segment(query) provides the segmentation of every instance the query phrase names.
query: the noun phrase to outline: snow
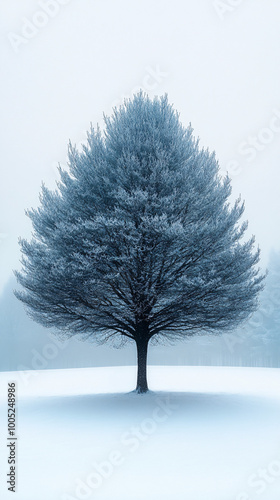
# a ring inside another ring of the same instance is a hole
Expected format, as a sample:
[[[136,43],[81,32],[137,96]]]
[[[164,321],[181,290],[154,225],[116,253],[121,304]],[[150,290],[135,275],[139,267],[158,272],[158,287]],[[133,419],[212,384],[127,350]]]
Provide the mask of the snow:
[[[160,500],[280,500],[280,370],[264,368],[192,367],[151,366],[148,373],[151,392],[144,395],[132,394],[136,378],[135,367],[94,368],[0,373],[0,422],[2,433],[0,456],[0,469],[2,473],[0,496],[2,500],[10,499],[12,494],[7,491],[6,478],[7,465],[6,430],[7,411],[6,406],[7,382],[16,381],[18,397],[17,434],[18,438],[17,491],[12,497],[21,500]]]

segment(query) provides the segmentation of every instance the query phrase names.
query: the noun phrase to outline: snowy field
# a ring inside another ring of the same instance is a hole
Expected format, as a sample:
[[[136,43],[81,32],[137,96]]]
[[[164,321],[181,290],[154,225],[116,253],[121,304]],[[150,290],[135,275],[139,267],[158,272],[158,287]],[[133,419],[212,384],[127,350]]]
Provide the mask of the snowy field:
[[[217,500],[280,500],[280,370],[259,368],[197,367],[149,367],[149,381],[152,392],[145,395],[129,393],[134,387],[136,375],[134,367],[115,367],[42,371],[21,373],[7,372],[0,374],[1,388],[0,410],[1,440],[0,463],[1,477],[0,500],[15,498],[19,500]],[[18,488],[15,494],[7,491],[6,480],[8,451],[6,447],[7,409],[7,384],[16,380],[18,396],[17,434],[18,438],[17,451]]]

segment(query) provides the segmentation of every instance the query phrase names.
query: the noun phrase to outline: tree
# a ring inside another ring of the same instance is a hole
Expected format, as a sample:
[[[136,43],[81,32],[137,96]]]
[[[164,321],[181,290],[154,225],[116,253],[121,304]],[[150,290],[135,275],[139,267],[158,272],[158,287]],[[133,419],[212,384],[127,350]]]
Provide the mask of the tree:
[[[262,287],[263,278],[256,266],[259,259],[259,251],[253,251],[254,239],[244,242],[242,238],[248,223],[239,223],[244,207],[239,198],[232,208],[228,201],[231,191],[230,178],[220,179],[217,159],[194,140],[191,126],[185,129],[180,123],[178,114],[169,103],[166,96],[152,100],[141,92],[118,109],[114,109],[112,117],[105,117],[105,131],[90,129],[88,141],[81,152],[69,144],[69,172],[59,168],[61,179],[54,193],[43,186],[38,209],[26,212],[33,222],[34,233],[32,241],[21,240],[23,270],[15,275],[25,290],[16,292],[17,297],[26,304],[32,318],[47,327],[54,327],[68,336],[77,335],[81,338],[99,342],[117,339],[136,342],[138,363],[137,392],[148,391],[146,372],[148,342],[168,339],[182,339],[199,332],[220,332],[231,329],[248,317],[256,307],[258,293]]]

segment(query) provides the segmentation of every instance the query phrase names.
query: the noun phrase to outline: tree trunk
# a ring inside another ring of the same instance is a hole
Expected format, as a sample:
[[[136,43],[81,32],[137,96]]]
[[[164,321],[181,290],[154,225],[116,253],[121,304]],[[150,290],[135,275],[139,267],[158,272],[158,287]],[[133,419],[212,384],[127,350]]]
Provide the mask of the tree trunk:
[[[147,361],[148,341],[146,340],[140,340],[136,342],[137,348],[137,358],[138,366],[137,381],[136,392],[139,393],[144,393],[148,391],[147,376]]]

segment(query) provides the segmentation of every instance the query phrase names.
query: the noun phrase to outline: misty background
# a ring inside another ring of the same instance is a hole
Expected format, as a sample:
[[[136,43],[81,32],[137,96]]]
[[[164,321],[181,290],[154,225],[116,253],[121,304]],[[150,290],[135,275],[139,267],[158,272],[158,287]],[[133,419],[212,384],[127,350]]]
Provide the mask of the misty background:
[[[280,69],[279,60],[280,34],[279,27],[280,5],[277,0],[244,0],[239,2],[203,0],[190,1],[182,0],[143,0],[139,2],[128,0],[39,0],[1,1],[1,115],[0,252],[0,370],[6,370],[134,364],[136,354],[133,344],[117,351],[108,346],[97,346],[72,340],[66,344],[57,340],[50,331],[31,321],[12,293],[17,286],[12,271],[20,268],[19,236],[29,239],[31,235],[31,223],[24,213],[25,209],[38,206],[40,189],[43,181],[49,188],[55,188],[58,163],[66,166],[68,139],[80,147],[91,124],[103,126],[103,112],[110,115],[112,108],[141,88],[151,96],[168,93],[170,101],[179,112],[184,125],[192,124],[195,136],[200,137],[201,145],[216,151],[223,176],[227,170],[232,180],[232,200],[240,195],[245,201],[245,218],[249,220],[248,238],[253,233],[261,250],[261,267],[269,270],[266,288],[261,296],[260,309],[244,326],[235,332],[219,337],[196,337],[178,345],[150,347],[149,362],[153,364],[221,364],[259,366],[280,366],[280,247],[279,224],[280,202]]]

